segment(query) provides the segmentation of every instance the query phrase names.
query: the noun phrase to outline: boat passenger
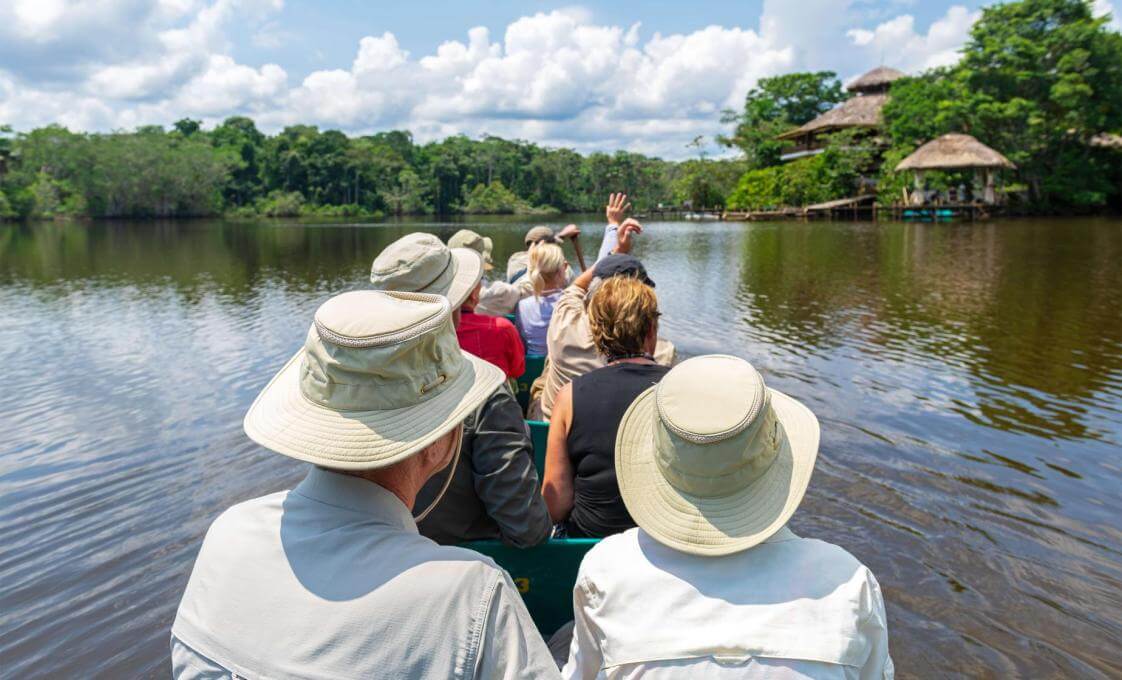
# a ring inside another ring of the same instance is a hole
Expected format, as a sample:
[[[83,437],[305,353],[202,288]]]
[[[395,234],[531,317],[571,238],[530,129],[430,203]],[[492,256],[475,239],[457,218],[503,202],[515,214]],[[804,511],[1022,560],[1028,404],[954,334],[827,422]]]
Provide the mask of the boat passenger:
[[[567,678],[641,677],[648,678],[751,678],[880,679],[893,677],[883,596],[872,572],[844,549],[820,540],[799,537],[786,526],[809,486],[819,443],[819,425],[813,413],[797,400],[765,386],[763,378],[749,363],[731,356],[702,356],[682,362],[626,409],[615,443],[615,463],[623,500],[639,527],[602,540],[585,555],[574,588],[575,623],[569,658],[562,675]]]
[[[546,335],[554,306],[569,278],[569,265],[560,246],[550,243],[542,243],[531,247],[530,252],[528,277],[532,285],[533,295],[520,301],[517,308],[516,325],[529,355],[543,356],[547,354]]]
[[[539,478],[533,463],[532,445],[518,403],[506,387],[502,386],[492,392],[479,409],[469,414],[464,424],[463,461],[450,472],[437,475],[424,486],[417,497],[425,504],[438,495],[449,473],[453,476],[444,499],[419,526],[422,534],[442,544],[456,544],[470,540],[501,538],[507,544],[522,547],[537,545],[548,537],[551,524],[546,507],[538,491]],[[448,248],[432,235],[417,233],[403,237],[389,246],[378,256],[372,268],[372,283],[383,290],[435,293],[446,296],[455,310],[452,315],[455,326],[462,322],[461,306],[476,288],[482,275],[481,258],[477,252],[466,248]]]
[[[236,504],[215,520],[204,539],[172,627],[171,654],[173,676],[182,679],[241,677],[453,677],[498,678],[556,677],[557,669],[508,574],[491,560],[469,550],[439,545],[418,534],[413,514],[417,492],[429,477],[457,461],[465,418],[504,382],[500,369],[458,348],[448,300],[441,296],[359,290],[336,295],[318,308],[303,347],[262,390],[244,419],[247,436],[268,449],[312,465],[297,488]]]
[[[415,232],[402,237],[385,248],[374,260],[371,272],[371,283],[380,289],[431,292],[442,285],[453,285],[453,276],[463,276],[470,272],[471,284],[456,290],[464,292],[456,308],[461,316],[457,330],[461,346],[466,350],[500,367],[509,379],[516,379],[525,371],[525,352],[516,328],[508,319],[482,316],[473,312],[479,297],[482,274],[482,261],[479,252],[468,248],[448,248],[433,234]],[[459,265],[458,273],[454,275],[452,268],[454,263]]]
[[[475,308],[479,301],[482,287],[477,283],[461,307],[461,317],[457,326],[457,332],[461,345],[464,349],[490,361],[504,370],[507,378],[513,380],[523,375],[525,371],[525,358],[526,352],[521,338],[513,322],[504,317],[497,317],[476,313]]]
[[[607,365],[573,379],[560,391],[550,424],[542,493],[549,508],[551,519],[561,526],[563,534],[570,537],[601,537],[621,532],[635,526],[620,495],[616,477],[614,445],[618,428],[624,413],[636,397],[656,384],[670,369],[655,362],[652,355],[657,339],[659,313],[656,295],[649,281],[626,275],[607,278],[590,302],[588,312],[589,325],[597,349],[606,357]]]
[[[502,316],[513,314],[524,292],[522,286],[509,283],[504,280],[488,280],[487,273],[494,269],[492,260],[493,240],[468,229],[460,229],[447,242],[449,248],[469,248],[477,251],[482,255],[484,263],[484,278],[478,302],[474,309],[474,313],[489,316]]]
[[[609,256],[630,254],[636,238],[643,230],[642,225],[633,219],[624,219],[629,206],[625,194],[611,194],[605,212],[608,222],[596,265],[592,269],[596,274],[583,278],[579,276],[563,292],[554,306],[550,327],[545,336],[549,357],[540,377],[536,379],[531,390],[531,414],[543,420],[549,420],[553,412],[553,402],[562,388],[572,379],[605,365],[605,360],[597,350],[589,331],[585,308],[596,287],[593,276],[603,278],[633,269],[638,260],[632,257],[621,259]],[[674,347],[671,342],[660,339],[654,351],[654,359],[666,367],[674,363]]]
[[[506,274],[508,283],[520,283],[528,273],[529,265],[529,251],[532,246],[539,243],[551,243],[560,244],[566,239],[571,239],[579,236],[581,230],[574,224],[570,224],[555,234],[550,227],[542,225],[534,226],[526,232],[524,239],[526,250],[516,252],[508,258]]]

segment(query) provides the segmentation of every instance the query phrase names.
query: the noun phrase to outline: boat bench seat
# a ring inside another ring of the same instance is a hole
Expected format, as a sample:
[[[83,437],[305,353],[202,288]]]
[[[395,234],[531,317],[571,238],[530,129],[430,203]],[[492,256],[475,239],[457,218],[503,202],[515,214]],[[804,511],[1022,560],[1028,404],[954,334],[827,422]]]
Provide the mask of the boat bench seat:
[[[506,545],[498,540],[473,541],[461,545],[490,557],[510,574],[539,631],[547,641],[556,630],[573,619],[572,594],[578,569],[584,556],[600,539],[588,538],[569,538],[565,539],[551,539],[533,548],[519,548]]]

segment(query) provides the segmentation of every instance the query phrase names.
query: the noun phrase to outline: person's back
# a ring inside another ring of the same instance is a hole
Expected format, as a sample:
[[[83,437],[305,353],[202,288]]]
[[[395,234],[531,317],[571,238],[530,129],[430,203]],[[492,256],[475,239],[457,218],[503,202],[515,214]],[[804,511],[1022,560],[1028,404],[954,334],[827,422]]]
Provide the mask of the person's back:
[[[506,318],[488,316],[474,313],[473,308],[465,307],[461,315],[461,320],[457,328],[457,335],[461,348],[501,368],[508,378],[516,378],[522,375],[525,370],[525,351],[517,330],[512,322]]]
[[[615,441],[615,463],[621,496],[638,528],[605,539],[585,554],[575,586],[573,638],[563,675],[570,678],[755,678],[777,680],[885,679],[893,676],[884,603],[874,575],[846,550],[822,541],[799,538],[786,527],[806,494],[817,456],[821,430],[813,412],[795,399],[767,386],[758,371],[743,359],[725,355],[695,356],[670,370],[658,384],[639,395],[624,414]]]
[[[544,356],[548,355],[547,333],[554,308],[562,293],[561,289],[547,292],[540,296],[532,296],[522,299],[517,306],[517,326],[528,355]]]
[[[522,677],[554,674],[555,667],[507,573],[471,551],[441,547],[419,535],[413,512],[419,489],[438,472],[459,463],[465,420],[504,382],[500,369],[458,348],[449,300],[439,294],[354,290],[332,297],[319,307],[301,348],[259,393],[243,420],[244,431],[256,444],[312,466],[297,488],[245,502],[223,513],[208,530],[178,609],[171,636],[173,671],[178,680],[224,677]],[[440,497],[416,515],[423,519]]]
[[[529,353],[539,356],[545,356],[548,350],[546,336],[555,305],[569,278],[570,270],[564,254],[560,246],[552,243],[540,243],[531,247],[530,252],[528,277],[533,293],[519,303],[516,321],[518,329]]]
[[[507,575],[487,558],[467,550],[439,546],[417,534],[407,509],[395,496],[368,481],[318,469],[296,489],[259,498],[232,507],[214,522],[205,539],[173,627],[173,669],[177,677],[206,677],[201,666],[211,663],[247,677],[382,677],[392,668],[394,677],[487,677],[501,671],[517,677],[534,675],[526,668],[496,668],[480,638],[495,616],[525,616],[524,610],[494,600],[519,596]],[[528,619],[522,629],[533,630]]]
[[[659,543],[639,528],[601,540],[584,558],[575,589],[578,615],[589,617],[578,629],[597,632],[605,622],[630,624],[605,626],[611,640],[574,640],[573,650],[598,649],[602,654],[572,656],[564,674],[573,678],[606,677],[600,669],[611,669],[612,678],[709,678],[830,679],[883,678],[892,661],[888,659],[885,613],[879,587],[871,572],[842,548],[783,529],[752,549],[719,558],[682,553]],[[883,656],[888,666],[876,663]]]
[[[462,454],[440,503],[417,525],[421,534],[441,544],[456,544],[474,540],[497,539],[515,547],[531,547],[548,539],[551,528],[548,512],[538,490],[539,476],[533,464],[533,450],[519,405],[505,387],[500,387],[479,410],[465,420]],[[429,480],[418,494],[418,505],[425,507],[438,497],[450,471],[444,470]]]
[[[627,530],[635,525],[621,498],[616,475],[614,450],[617,431],[624,413],[637,396],[657,383],[670,369],[659,364],[619,362],[610,364],[574,379],[572,383],[572,416],[567,438],[569,455],[574,472],[574,504],[566,525],[571,537],[601,537]]]

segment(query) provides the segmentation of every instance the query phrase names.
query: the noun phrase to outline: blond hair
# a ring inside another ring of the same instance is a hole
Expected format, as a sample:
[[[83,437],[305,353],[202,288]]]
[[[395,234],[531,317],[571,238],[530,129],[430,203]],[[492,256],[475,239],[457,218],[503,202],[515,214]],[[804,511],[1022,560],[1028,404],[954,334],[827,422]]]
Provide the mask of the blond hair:
[[[606,357],[633,355],[643,352],[645,342],[654,328],[659,316],[657,298],[653,289],[635,278],[628,276],[613,276],[603,281],[588,305],[588,318],[591,334],[597,350]]]
[[[531,247],[529,254],[528,274],[536,297],[541,297],[546,289],[547,280],[564,270],[568,265],[563,251],[559,245],[551,243],[538,243]]]

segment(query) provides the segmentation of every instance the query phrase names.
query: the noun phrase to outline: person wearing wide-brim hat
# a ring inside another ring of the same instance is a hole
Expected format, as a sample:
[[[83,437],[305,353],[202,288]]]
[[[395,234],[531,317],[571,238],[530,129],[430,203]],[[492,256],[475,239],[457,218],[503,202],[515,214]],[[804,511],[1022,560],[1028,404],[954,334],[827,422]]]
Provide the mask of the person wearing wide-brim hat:
[[[448,247],[434,235],[415,231],[402,237],[385,248],[372,262],[370,282],[377,289],[387,289],[387,283],[392,282],[398,290],[438,294],[447,297],[453,310],[458,310],[481,281],[484,269],[482,255],[473,249],[464,247]]]
[[[434,476],[418,494],[418,502],[424,505],[436,498],[450,478],[443,501],[418,525],[422,534],[440,543],[455,544],[477,539],[498,539],[517,547],[534,546],[548,538],[551,524],[545,502],[538,490],[539,478],[533,463],[532,446],[519,404],[505,387],[497,386],[464,422],[463,460],[451,469]],[[472,299],[478,292],[480,254],[468,248],[448,248],[431,234],[417,233],[407,235],[387,246],[374,260],[372,283],[385,291],[415,292],[423,286],[427,291],[447,296],[454,305]],[[442,269],[442,262],[461,271],[472,269],[473,276],[448,276],[433,285],[433,272]],[[453,324],[458,327],[471,313],[453,313]],[[508,319],[495,320],[516,333]],[[522,352],[520,340],[515,350]]]
[[[884,603],[879,586],[871,571],[842,548],[817,540],[798,537],[786,526],[806,493],[817,455],[820,425],[811,411],[800,402],[765,385],[762,377],[749,363],[731,356],[711,355],[684,361],[633,402],[619,426],[616,442],[616,469],[621,495],[638,528],[606,538],[588,552],[580,568],[574,592],[575,626],[565,678],[593,678],[607,667],[620,675],[660,678],[685,677],[892,678]]]
[[[532,294],[532,284],[527,279],[516,285],[503,280],[483,280],[478,301],[474,308],[475,313],[490,316],[503,316],[513,313],[521,299]],[[493,240],[468,229],[461,229],[448,239],[448,248],[467,248],[477,251],[483,258],[485,271],[492,270]]]
[[[268,449],[312,466],[304,480],[293,489],[239,503],[212,523],[201,548],[172,626],[171,657],[176,678],[231,677],[548,677],[558,672],[509,576],[489,559],[466,549],[439,546],[418,534],[412,512],[419,489],[429,478],[457,460],[464,421],[503,381],[499,369],[462,351],[456,342],[448,299],[440,295],[362,290],[336,295],[319,307],[302,347],[260,393],[243,419],[248,437]]]
[[[517,330],[508,319],[473,314],[481,292],[483,265],[482,254],[470,248],[449,248],[432,234],[417,232],[402,237],[381,251],[372,264],[370,282],[377,289],[434,292],[446,295],[452,304],[457,324],[457,334],[464,349],[500,367],[509,379],[517,379],[525,370],[525,352]]]
[[[478,251],[483,258],[484,270],[488,271],[493,269],[492,255],[493,249],[493,240],[489,237],[485,237],[471,230],[465,229],[461,229],[448,239],[447,244],[449,248],[467,248]]]

